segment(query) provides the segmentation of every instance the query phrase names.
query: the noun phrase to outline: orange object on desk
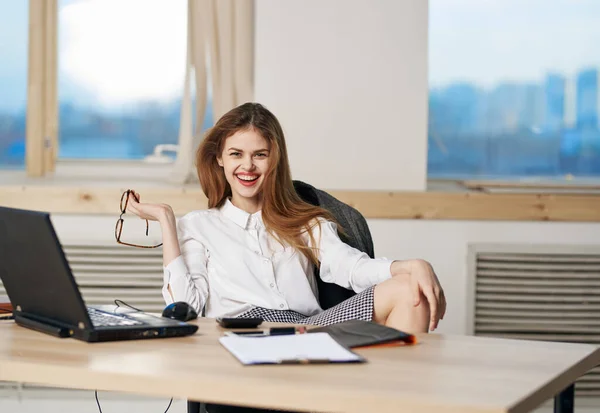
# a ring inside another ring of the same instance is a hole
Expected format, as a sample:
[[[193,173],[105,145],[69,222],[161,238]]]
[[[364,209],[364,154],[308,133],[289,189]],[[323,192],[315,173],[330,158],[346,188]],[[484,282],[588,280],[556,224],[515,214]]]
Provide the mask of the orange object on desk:
[[[12,312],[13,308],[11,303],[8,297],[6,296],[0,296],[0,313],[8,312]]]

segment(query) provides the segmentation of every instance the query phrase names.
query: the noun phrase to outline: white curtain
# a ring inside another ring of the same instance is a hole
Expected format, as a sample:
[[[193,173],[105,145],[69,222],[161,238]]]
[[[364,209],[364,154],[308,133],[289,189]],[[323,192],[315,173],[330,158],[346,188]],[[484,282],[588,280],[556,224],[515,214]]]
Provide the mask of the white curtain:
[[[179,147],[170,182],[182,184],[197,179],[195,167],[195,150],[202,137],[202,126],[207,105],[207,94],[209,85],[212,93],[213,122],[219,119],[224,113],[238,105],[252,100],[253,96],[254,40],[254,0],[188,0],[188,28],[186,72],[180,122]],[[192,115],[192,102],[190,90],[192,72],[195,78],[196,110]],[[196,131],[191,130],[194,117],[196,121]]]

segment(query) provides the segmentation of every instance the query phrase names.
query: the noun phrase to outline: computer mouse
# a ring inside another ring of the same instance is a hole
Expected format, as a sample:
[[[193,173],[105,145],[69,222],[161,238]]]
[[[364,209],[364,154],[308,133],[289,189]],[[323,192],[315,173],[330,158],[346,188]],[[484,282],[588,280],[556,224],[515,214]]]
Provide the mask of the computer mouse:
[[[199,316],[193,307],[187,303],[182,301],[178,301],[173,303],[166,306],[162,313],[162,317],[170,318],[181,321],[187,321],[195,319]]]

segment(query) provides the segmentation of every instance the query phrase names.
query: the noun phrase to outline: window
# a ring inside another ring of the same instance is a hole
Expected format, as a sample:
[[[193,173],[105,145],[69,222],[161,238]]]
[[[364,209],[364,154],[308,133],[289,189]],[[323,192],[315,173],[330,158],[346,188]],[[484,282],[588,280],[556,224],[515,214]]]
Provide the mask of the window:
[[[140,160],[152,154],[157,145],[178,143],[182,91],[184,84],[186,50],[187,0],[58,0],[58,29],[59,33],[58,54],[59,134],[58,159],[127,159]]]
[[[483,177],[506,178],[537,177],[579,177],[600,176],[599,86],[600,66],[600,52],[596,46],[600,38],[600,3],[594,1],[544,0],[506,0],[493,2],[477,0],[430,0],[429,41],[429,110],[428,169],[430,178],[462,178]]]
[[[0,58],[2,63],[0,67],[0,169],[23,169],[25,164],[25,122],[27,87],[27,61],[28,39],[28,1],[2,1],[0,5]]]

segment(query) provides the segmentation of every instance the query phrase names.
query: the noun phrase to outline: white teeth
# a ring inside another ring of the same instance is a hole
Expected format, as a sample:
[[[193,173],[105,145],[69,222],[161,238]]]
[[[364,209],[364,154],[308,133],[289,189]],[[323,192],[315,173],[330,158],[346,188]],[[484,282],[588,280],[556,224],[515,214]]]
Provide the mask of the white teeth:
[[[247,176],[237,175],[238,178],[245,181],[252,181],[257,179],[259,177],[257,176]]]

